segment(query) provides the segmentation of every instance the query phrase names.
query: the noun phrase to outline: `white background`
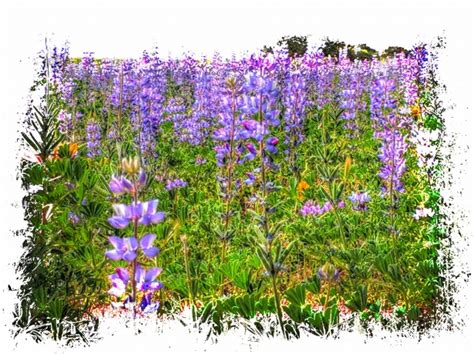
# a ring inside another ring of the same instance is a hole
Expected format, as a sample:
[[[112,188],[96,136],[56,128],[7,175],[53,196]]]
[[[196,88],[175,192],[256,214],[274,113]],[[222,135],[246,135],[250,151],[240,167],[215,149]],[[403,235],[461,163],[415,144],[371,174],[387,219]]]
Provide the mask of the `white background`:
[[[11,236],[11,231],[23,227],[21,201],[22,192],[16,179],[18,122],[25,107],[25,99],[33,77],[32,59],[43,46],[44,37],[48,35],[59,47],[68,39],[72,55],[79,56],[85,51],[93,51],[98,56],[118,57],[137,56],[144,50],[157,46],[163,55],[180,55],[185,51],[210,55],[217,51],[227,57],[233,53],[252,52],[273,44],[284,35],[309,35],[310,45],[318,45],[325,36],[354,44],[365,43],[379,51],[393,44],[409,48],[418,41],[433,42],[437,36],[446,36],[447,46],[440,61],[441,78],[448,88],[445,105],[454,105],[446,114],[449,133],[456,134],[458,146],[454,154],[456,184],[447,192],[455,198],[455,208],[467,216],[462,224],[464,237],[458,237],[459,254],[458,269],[465,270],[467,263],[472,270],[472,248],[466,248],[467,240],[473,234],[469,225],[473,215],[473,176],[472,153],[466,147],[473,142],[472,91],[472,41],[473,19],[472,6],[469,1],[446,2],[422,1],[394,1],[381,6],[382,1],[177,1],[80,1],[71,6],[65,1],[3,1],[0,6],[0,91],[0,157],[1,242],[0,247],[1,339],[5,342],[0,349],[1,353],[10,353],[16,344],[16,352],[63,352],[51,345],[37,345],[22,340],[16,343],[10,337],[12,305],[15,301],[14,294],[7,291],[7,284],[18,286],[13,264],[21,254],[21,238]],[[382,350],[386,352],[474,352],[472,336],[474,332],[472,324],[474,294],[472,284],[464,287],[459,295],[462,307],[460,314],[467,322],[464,332],[440,333],[418,344],[414,341],[387,342],[379,338],[363,343],[363,338],[356,335],[329,342],[313,339],[290,343],[268,340],[254,346],[254,351],[337,351],[373,352]],[[94,347],[71,352],[135,352],[139,347],[141,352],[184,351],[247,351],[248,347],[236,337],[224,339],[216,346],[197,344],[178,327],[161,335],[135,337],[131,335],[106,339]]]

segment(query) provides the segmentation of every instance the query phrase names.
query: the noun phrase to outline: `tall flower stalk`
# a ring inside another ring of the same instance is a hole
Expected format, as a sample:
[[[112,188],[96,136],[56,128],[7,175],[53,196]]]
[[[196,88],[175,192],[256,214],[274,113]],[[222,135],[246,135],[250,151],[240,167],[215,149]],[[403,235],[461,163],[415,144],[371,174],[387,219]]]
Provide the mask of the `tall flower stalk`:
[[[390,207],[389,211],[390,219],[390,232],[394,235],[396,234],[394,223],[397,199],[397,193],[404,193],[404,186],[401,179],[406,169],[406,165],[404,155],[407,149],[407,144],[401,130],[407,127],[407,119],[401,113],[397,111],[396,88],[394,80],[383,78],[378,78],[374,82],[371,88],[371,111],[372,117],[376,131],[375,136],[381,140],[381,149],[379,158],[382,164],[379,175],[382,181],[382,194],[389,199]]]
[[[161,223],[164,219],[165,214],[156,210],[158,200],[143,202],[138,201],[139,192],[146,182],[145,172],[140,167],[139,158],[122,160],[122,170],[126,175],[114,176],[109,183],[109,187],[112,193],[116,195],[129,194],[133,202],[129,205],[123,204],[113,204],[114,214],[108,221],[110,225],[116,229],[124,229],[131,225],[134,233],[131,237],[120,238],[114,235],[108,238],[113,247],[104,254],[113,261],[124,260],[130,265],[126,268],[117,268],[115,273],[109,276],[112,286],[108,293],[121,299],[126,293],[129,281],[131,285],[131,294],[127,296],[125,301],[132,304],[133,316],[136,317],[137,309],[138,292],[142,292],[140,308],[145,313],[154,311],[159,308],[159,303],[152,303],[153,292],[161,289],[164,285],[154,279],[161,273],[162,269],[154,267],[147,270],[143,266],[141,261],[156,257],[160,250],[152,244],[157,236],[153,234],[144,234],[139,241],[139,226]]]
[[[297,147],[303,140],[303,122],[307,103],[306,92],[306,84],[303,76],[300,72],[296,71],[289,74],[285,82],[285,86],[283,98],[283,102],[285,107],[285,124],[286,140],[288,160],[291,172],[295,174],[299,178],[299,173],[297,165]]]
[[[257,120],[249,119],[242,124],[248,131],[248,136],[258,142],[258,150],[260,181],[260,194],[257,198],[261,207],[261,212],[258,218],[261,229],[256,229],[258,238],[251,238],[260,260],[266,271],[265,274],[271,278],[272,288],[277,315],[282,334],[286,336],[280,297],[278,289],[278,274],[285,270],[283,263],[295,243],[292,243],[284,248],[278,238],[280,225],[276,223],[271,227],[269,220],[269,214],[275,210],[268,204],[268,194],[275,189],[272,183],[267,180],[269,171],[277,169],[272,159],[272,155],[278,152],[276,146],[278,142],[278,138],[270,136],[270,127],[279,125],[279,111],[275,108],[279,93],[276,83],[270,75],[274,63],[270,60],[264,59],[256,63],[259,69],[259,73],[249,73],[245,87],[247,95],[245,99],[246,103],[245,112],[248,116]]]
[[[215,147],[218,165],[222,168],[222,175],[219,179],[223,193],[224,209],[223,218],[224,228],[221,237],[225,248],[225,243],[230,239],[231,235],[230,231],[231,217],[231,206],[235,192],[236,184],[234,180],[234,171],[240,156],[240,151],[237,151],[237,143],[240,137],[238,126],[240,122],[238,108],[238,99],[242,90],[235,77],[229,77],[226,81],[226,88],[221,99],[222,109],[220,116],[219,123],[223,126],[214,132],[214,139],[223,143]]]

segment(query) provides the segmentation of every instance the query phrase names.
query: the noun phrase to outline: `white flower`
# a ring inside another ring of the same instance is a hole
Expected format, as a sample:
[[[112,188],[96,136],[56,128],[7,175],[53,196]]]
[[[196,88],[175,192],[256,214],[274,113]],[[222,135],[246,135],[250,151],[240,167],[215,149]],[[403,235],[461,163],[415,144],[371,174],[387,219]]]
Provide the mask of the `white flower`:
[[[434,211],[430,208],[417,208],[413,216],[415,220],[419,220],[420,218],[427,217],[431,217],[434,215]]]

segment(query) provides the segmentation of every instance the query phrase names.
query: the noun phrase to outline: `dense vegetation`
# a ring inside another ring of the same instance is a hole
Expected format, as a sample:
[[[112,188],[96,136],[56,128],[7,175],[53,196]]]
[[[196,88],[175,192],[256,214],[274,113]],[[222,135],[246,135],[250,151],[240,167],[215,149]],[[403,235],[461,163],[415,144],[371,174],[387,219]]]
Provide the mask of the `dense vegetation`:
[[[23,186],[31,191],[25,202],[29,228],[19,269],[24,278],[15,325],[40,339],[43,334],[87,340],[100,321],[99,311],[115,311],[127,307],[133,317],[156,313],[161,316],[180,312],[184,306],[192,306],[194,318],[202,323],[212,323],[212,333],[219,333],[232,325],[233,316],[249,320],[251,332],[298,336],[302,329],[319,335],[337,327],[342,314],[359,313],[360,319],[390,322],[388,318],[414,322],[421,328],[437,318],[442,283],[438,253],[441,230],[438,222],[440,197],[433,185],[441,170],[436,158],[442,124],[433,71],[434,60],[423,44],[387,58],[374,57],[368,46],[358,48],[365,56],[349,57],[350,51],[333,56],[323,51],[307,53],[307,41],[297,40],[301,53],[269,52],[238,59],[184,57],[178,60],[145,52],[140,59],[97,59],[87,52],[83,58],[70,58],[65,48],[45,55],[35,90],[46,88],[42,103],[28,112],[23,140],[30,152],[21,165]],[[275,322],[268,332],[261,323],[265,318]]]

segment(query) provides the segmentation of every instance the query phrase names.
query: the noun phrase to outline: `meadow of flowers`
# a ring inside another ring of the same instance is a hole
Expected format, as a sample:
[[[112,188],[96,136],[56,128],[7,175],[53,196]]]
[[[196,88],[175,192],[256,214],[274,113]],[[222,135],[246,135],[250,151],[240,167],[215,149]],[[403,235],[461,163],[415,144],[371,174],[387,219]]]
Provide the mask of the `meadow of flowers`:
[[[42,56],[42,65],[31,91],[42,92],[42,101],[28,110],[22,142],[27,150],[21,164],[23,186],[30,192],[24,202],[29,227],[24,244],[25,254],[18,267],[25,282],[19,291],[16,326],[38,338],[46,334],[54,338],[87,339],[104,314],[123,314],[132,319],[147,316],[170,318],[191,307],[193,322],[210,325],[209,335],[218,335],[239,323],[257,335],[298,337],[302,331],[321,336],[335,331],[345,320],[414,326],[421,330],[438,321],[443,310],[443,264],[439,260],[440,240],[445,236],[439,222],[440,193],[435,184],[443,169],[437,157],[443,124],[436,92],[436,57],[422,44],[407,52],[389,58],[351,61],[342,51],[338,57],[327,57],[316,51],[293,57],[283,52],[250,55],[240,58],[197,58],[188,54],[177,60],[146,51],[137,59],[95,58],[91,52],[80,58],[69,57],[67,49],[56,49]]]

